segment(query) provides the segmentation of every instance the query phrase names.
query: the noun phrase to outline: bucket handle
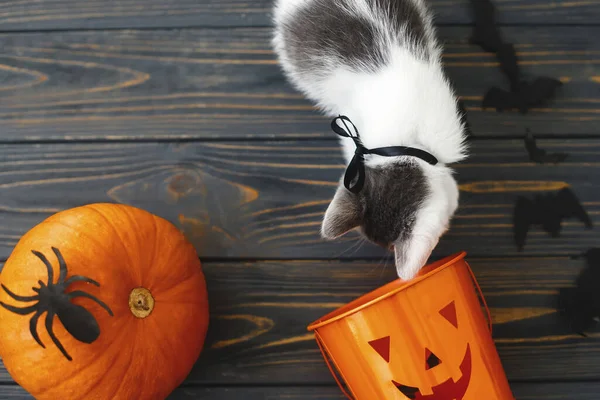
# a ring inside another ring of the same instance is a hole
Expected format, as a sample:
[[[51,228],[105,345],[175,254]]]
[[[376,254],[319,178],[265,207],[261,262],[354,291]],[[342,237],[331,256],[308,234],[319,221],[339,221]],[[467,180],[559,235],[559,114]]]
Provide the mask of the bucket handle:
[[[479,296],[486,310],[490,334],[492,334],[492,322],[491,313],[488,306],[480,286],[469,264],[465,261],[466,266],[471,278],[477,289],[480,296]]]
[[[334,370],[334,368],[330,361],[326,352],[320,336],[315,329],[315,335],[316,341],[325,361],[326,364],[331,373],[340,389],[347,398],[351,400],[355,400],[348,392],[344,387],[341,382]]]

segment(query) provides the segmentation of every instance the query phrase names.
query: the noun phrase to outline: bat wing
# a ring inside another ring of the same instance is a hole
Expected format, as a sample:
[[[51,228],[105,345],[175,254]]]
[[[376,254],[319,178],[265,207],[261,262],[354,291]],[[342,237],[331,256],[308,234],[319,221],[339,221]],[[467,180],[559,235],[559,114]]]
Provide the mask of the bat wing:
[[[488,52],[496,53],[502,44],[500,33],[496,25],[495,8],[492,2],[488,0],[471,0],[471,7],[474,15],[475,25],[472,36],[470,40],[472,44],[478,45]]]
[[[562,162],[565,161],[569,154],[565,153],[551,153],[544,156],[544,162],[553,164],[557,164]]]
[[[526,92],[526,96],[527,102],[529,106],[536,106],[544,103],[548,100],[554,97],[555,93],[558,88],[562,86],[562,82],[553,78],[545,77],[538,77],[527,87]]]
[[[535,139],[532,134],[528,132],[527,136],[525,138],[525,145],[527,150],[529,154],[530,160],[537,163],[547,163],[556,164],[564,161],[569,155],[565,153],[547,153],[547,151],[538,147]]]
[[[509,110],[514,108],[518,108],[518,100],[516,96],[512,93],[496,87],[491,87],[485,95],[482,104],[482,108],[494,108],[498,110],[498,111]]]
[[[589,268],[600,272],[600,248],[591,248],[586,251],[584,255],[585,258]]]
[[[476,45],[480,46],[484,51],[491,53],[496,53],[502,44],[502,40],[495,26],[476,25],[473,30],[472,35],[470,39],[470,43]]]
[[[544,161],[542,161],[545,155],[545,151],[541,150],[537,147],[536,141],[532,134],[528,132],[525,138],[525,146],[528,153],[531,161],[539,163]]]
[[[577,217],[589,229],[593,228],[593,224],[589,216],[573,192],[569,188],[565,188],[558,192],[556,200],[556,205],[560,214],[561,218]]]
[[[558,301],[558,308],[569,324],[572,331],[582,336],[586,337],[585,332],[594,327],[596,323],[594,318],[597,313],[592,306],[589,293],[582,292],[582,290],[578,287],[572,288],[562,288],[559,290]]]
[[[519,251],[522,251],[525,244],[528,231],[532,222],[531,217],[534,205],[532,201],[525,197],[519,196],[516,201],[513,216],[513,229],[514,239]]]
[[[515,92],[519,84],[519,76],[520,74],[518,61],[517,57],[516,52],[512,44],[502,44],[498,50],[496,56],[500,64],[501,69],[507,77],[511,85],[511,90]]]

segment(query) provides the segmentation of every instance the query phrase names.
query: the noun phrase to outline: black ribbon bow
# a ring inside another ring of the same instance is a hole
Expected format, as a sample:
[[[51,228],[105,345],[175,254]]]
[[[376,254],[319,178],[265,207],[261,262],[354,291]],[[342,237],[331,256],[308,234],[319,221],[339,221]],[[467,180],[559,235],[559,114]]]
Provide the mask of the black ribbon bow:
[[[363,188],[365,180],[365,174],[364,155],[371,154],[388,157],[403,156],[411,156],[419,158],[432,165],[436,165],[439,161],[433,155],[423,150],[415,148],[403,146],[396,146],[367,149],[362,142],[358,130],[348,117],[344,116],[338,116],[332,120],[331,127],[334,132],[341,136],[350,138],[354,141],[356,148],[355,153],[347,168],[344,178],[344,186],[350,191],[356,194]],[[341,121],[342,125],[337,123]]]

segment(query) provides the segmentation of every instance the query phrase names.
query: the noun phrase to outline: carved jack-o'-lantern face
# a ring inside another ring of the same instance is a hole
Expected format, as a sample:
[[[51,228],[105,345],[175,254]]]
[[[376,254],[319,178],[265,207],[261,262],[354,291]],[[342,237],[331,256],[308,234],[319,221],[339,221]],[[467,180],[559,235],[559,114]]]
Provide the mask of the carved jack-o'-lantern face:
[[[461,376],[457,379],[449,377],[438,384],[426,389],[409,385],[404,382],[398,377],[398,380],[393,379],[392,383],[403,395],[412,400],[462,400],[466,393],[471,379],[472,363],[471,346],[467,343],[461,360],[456,362],[460,370]],[[390,349],[393,344],[394,338],[390,336],[385,336],[368,342],[370,346],[381,356],[386,363],[394,363],[390,358]],[[414,366],[417,368],[424,368],[425,371],[434,371],[439,365],[454,361],[444,359],[439,357],[431,350],[426,346],[424,346],[422,364]],[[439,311],[439,316],[448,323],[458,330],[459,327],[455,303],[453,301]]]

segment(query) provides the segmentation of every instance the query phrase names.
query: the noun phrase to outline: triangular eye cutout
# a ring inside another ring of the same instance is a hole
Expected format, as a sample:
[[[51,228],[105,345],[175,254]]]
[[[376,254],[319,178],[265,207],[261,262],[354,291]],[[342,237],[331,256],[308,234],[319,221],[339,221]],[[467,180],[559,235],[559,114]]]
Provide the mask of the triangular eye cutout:
[[[441,364],[441,360],[434,354],[430,350],[426,348],[425,351],[425,359],[426,361],[425,370],[428,370],[435,367],[440,364]]]
[[[368,342],[371,346],[385,361],[389,363],[390,357],[390,335],[379,339]]]
[[[439,312],[441,316],[442,316],[451,323],[454,327],[458,328],[458,324],[456,310],[454,301],[453,301],[441,310]]]

